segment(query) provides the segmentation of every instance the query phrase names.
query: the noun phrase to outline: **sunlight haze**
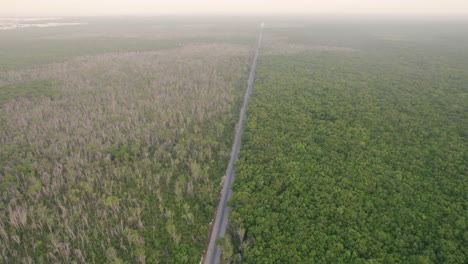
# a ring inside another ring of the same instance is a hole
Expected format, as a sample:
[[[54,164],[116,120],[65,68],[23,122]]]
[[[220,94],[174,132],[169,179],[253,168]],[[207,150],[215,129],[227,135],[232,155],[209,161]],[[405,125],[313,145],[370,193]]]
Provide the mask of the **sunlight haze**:
[[[419,15],[456,14],[468,14],[468,1],[462,0],[292,0],[286,1],[272,0],[201,0],[197,1],[185,0],[162,1],[158,0],[153,1],[147,0],[102,0],[98,1],[92,0],[45,0],[41,1],[31,0],[0,0],[0,16],[39,16],[52,15],[56,16],[79,15],[156,15],[189,14],[195,15],[206,14],[217,14],[221,15],[230,14],[348,14],[415,14]]]

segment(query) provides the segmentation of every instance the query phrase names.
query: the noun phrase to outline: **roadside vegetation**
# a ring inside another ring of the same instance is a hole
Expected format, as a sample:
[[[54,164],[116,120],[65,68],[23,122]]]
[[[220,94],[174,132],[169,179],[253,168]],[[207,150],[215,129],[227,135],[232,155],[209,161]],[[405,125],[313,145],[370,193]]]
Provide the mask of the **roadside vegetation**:
[[[85,55],[62,61],[64,57],[52,57],[32,67],[13,67],[0,72],[0,263],[198,263],[204,249],[221,181],[229,156],[235,123],[247,81],[256,35],[252,34],[250,44],[246,40],[234,41],[186,41],[175,48],[160,50],[156,46],[153,51],[124,51]]]
[[[224,241],[224,263],[466,263],[468,259],[467,210],[468,206],[467,149],[467,111],[468,57],[466,28],[459,25],[360,25],[325,24],[289,28],[272,26],[265,30],[265,45],[261,51],[253,93],[250,100],[233,190],[230,239]]]

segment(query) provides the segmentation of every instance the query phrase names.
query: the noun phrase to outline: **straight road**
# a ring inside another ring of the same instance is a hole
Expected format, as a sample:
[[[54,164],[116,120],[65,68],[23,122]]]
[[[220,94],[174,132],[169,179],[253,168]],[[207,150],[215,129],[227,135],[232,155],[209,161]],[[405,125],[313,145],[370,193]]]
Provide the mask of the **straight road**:
[[[234,174],[233,167],[238,155],[240,148],[241,135],[242,135],[243,122],[246,116],[246,109],[250,95],[252,91],[255,77],[258,56],[263,36],[263,28],[264,24],[262,22],[257,46],[248,81],[248,85],[244,97],[244,99],[235,132],[235,136],[233,144],[230,158],[224,179],[216,214],[214,221],[208,248],[205,255],[204,262],[206,264],[219,264],[221,255],[221,247],[215,244],[217,239],[225,236],[228,221],[228,217],[230,209],[227,205],[227,202],[230,198],[232,192],[231,187],[235,176]]]

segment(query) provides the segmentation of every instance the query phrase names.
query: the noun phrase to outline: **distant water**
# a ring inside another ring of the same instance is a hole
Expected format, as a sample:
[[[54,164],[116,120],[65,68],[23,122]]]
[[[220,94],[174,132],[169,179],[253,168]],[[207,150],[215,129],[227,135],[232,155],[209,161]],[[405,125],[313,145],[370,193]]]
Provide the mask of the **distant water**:
[[[65,26],[69,26],[87,24],[85,23],[69,22],[65,23],[65,22],[61,23],[60,20],[63,18],[4,18],[0,17],[0,30],[12,30],[22,28],[31,28],[29,27],[38,28],[50,27]]]

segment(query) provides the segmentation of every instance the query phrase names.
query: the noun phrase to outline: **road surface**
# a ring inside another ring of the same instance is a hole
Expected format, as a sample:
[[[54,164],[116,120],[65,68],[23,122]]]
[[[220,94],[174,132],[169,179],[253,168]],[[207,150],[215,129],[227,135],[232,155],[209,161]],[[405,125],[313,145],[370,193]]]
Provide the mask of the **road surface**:
[[[232,192],[231,188],[234,177],[233,167],[238,155],[240,148],[240,142],[242,133],[243,123],[246,116],[246,109],[249,97],[252,91],[255,75],[259,50],[263,36],[263,23],[262,23],[256,50],[253,60],[248,82],[248,85],[244,97],[243,103],[236,128],[234,141],[232,147],[230,159],[223,182],[218,206],[212,229],[208,248],[205,255],[204,262],[206,264],[217,264],[220,262],[221,252],[221,247],[215,244],[217,239],[225,236],[228,221],[228,217],[230,209],[227,204]]]

